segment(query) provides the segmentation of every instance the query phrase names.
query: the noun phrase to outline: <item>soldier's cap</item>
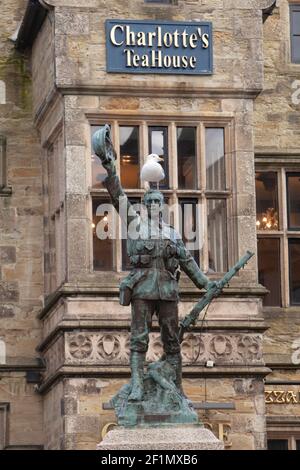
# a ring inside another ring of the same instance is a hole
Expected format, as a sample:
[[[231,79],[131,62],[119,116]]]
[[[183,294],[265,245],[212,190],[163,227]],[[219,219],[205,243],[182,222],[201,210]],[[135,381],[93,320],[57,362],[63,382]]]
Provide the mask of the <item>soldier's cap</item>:
[[[161,206],[164,202],[164,197],[161,191],[160,191],[156,189],[148,189],[144,195],[143,200],[146,205],[146,203],[150,196],[154,196],[154,195],[160,199],[161,201]]]

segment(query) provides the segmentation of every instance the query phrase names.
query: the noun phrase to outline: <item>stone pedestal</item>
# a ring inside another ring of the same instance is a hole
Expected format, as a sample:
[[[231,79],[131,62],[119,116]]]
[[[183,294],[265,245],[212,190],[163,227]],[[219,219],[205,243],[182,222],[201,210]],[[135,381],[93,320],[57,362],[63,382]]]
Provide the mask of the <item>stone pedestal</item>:
[[[117,427],[110,431],[108,433],[103,440],[97,447],[98,450],[167,450],[171,451],[176,450],[223,450],[224,446],[223,442],[217,439],[212,432],[199,425],[182,425],[180,426],[142,427],[124,428],[126,427]]]

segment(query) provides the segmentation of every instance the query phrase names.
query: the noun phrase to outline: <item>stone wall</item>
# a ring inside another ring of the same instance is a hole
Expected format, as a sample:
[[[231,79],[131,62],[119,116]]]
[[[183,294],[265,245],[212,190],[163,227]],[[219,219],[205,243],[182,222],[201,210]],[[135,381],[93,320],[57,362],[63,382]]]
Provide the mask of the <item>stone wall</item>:
[[[270,327],[265,335],[264,342],[264,352],[267,363],[272,364],[279,364],[283,365],[298,364],[300,363],[300,357],[299,353],[300,349],[300,328],[299,311],[294,311],[280,310],[276,313],[265,313],[265,320]]]
[[[290,2],[286,0],[277,0],[277,7],[274,11],[273,15],[268,18],[264,25],[263,32],[264,78],[264,90],[255,101],[254,125],[255,133],[255,147],[258,152],[272,152],[286,154],[300,151],[299,127],[300,119],[300,106],[299,93],[295,94],[300,87],[299,79],[300,65],[291,63],[290,56],[290,27],[289,8]]]
[[[262,157],[265,153],[271,159],[273,154],[274,160],[273,169],[276,164],[276,156],[281,156],[277,163],[284,165],[288,158],[295,158],[293,162],[293,168],[299,168],[300,142],[300,133],[299,129],[300,117],[300,102],[299,98],[300,80],[300,64],[291,64],[290,53],[290,31],[289,4],[288,0],[277,0],[277,7],[265,23],[263,28],[264,70],[264,89],[254,102],[254,136],[256,153]],[[292,361],[292,356],[295,351],[294,342],[300,338],[299,308],[295,307],[291,309],[278,309],[265,315],[266,320],[270,328],[265,334],[264,350],[267,363],[274,364],[290,365]],[[271,162],[268,167],[272,169]]]
[[[51,2],[57,5],[55,17],[55,48],[57,83],[58,87],[82,86],[125,90],[138,87],[142,90],[154,87],[162,89],[177,87],[178,77],[169,75],[167,82],[162,82],[160,76],[139,74],[131,76],[129,85],[127,75],[118,74],[114,76],[106,73],[105,56],[105,18],[137,19],[165,19],[179,21],[200,19],[214,22],[214,75],[206,77],[185,76],[180,82],[182,88],[190,91],[199,87],[207,89],[214,87],[257,90],[261,89],[263,71],[261,10],[259,10],[259,2],[236,2],[215,0],[211,1],[179,1],[177,5],[151,5],[138,0],[130,0],[125,3],[121,0],[115,0],[112,5],[100,0],[91,2],[92,6],[86,2]]]
[[[62,450],[64,447],[64,420],[63,415],[64,415],[62,398],[64,393],[64,387],[62,381],[52,387],[48,392],[46,396],[43,396],[43,406],[44,424],[43,431],[45,438],[44,442],[45,446],[45,450]]]
[[[31,69],[32,81],[35,83],[33,97],[33,107],[35,115],[40,111],[40,108],[50,96],[55,84],[55,73],[54,66],[55,62],[54,57],[55,53],[54,48],[54,16],[50,10],[35,41],[32,50],[32,60]]]
[[[254,102],[254,133],[255,147],[258,165],[266,154],[269,159],[269,170],[294,159],[291,168],[299,170],[300,140],[299,124],[300,120],[300,103],[299,96],[300,80],[300,65],[292,64],[290,58],[290,28],[289,7],[290,3],[286,0],[277,0],[277,7],[265,23],[263,28],[264,46],[264,89]],[[270,309],[265,314],[265,320],[269,328],[265,333],[263,346],[266,363],[273,368],[273,373],[266,378],[265,390],[277,392],[278,394],[267,395],[266,416],[269,433],[280,438],[279,430],[289,432],[293,434],[298,431],[300,419],[299,386],[294,384],[299,380],[300,346],[300,333],[299,308],[294,307],[289,309]]]
[[[24,448],[29,447],[38,448],[44,446],[44,436],[42,424],[43,404],[43,398],[35,391],[35,385],[31,383],[27,383],[23,372],[5,372],[0,369],[0,403],[9,403],[9,407],[7,415],[8,437],[6,445],[12,448]]]
[[[91,200],[89,190],[91,183],[91,122],[115,120],[120,116],[142,120],[176,116],[177,120],[199,119],[226,120],[230,143],[229,154],[233,194],[230,224],[232,231],[230,264],[248,249],[256,251],[254,182],[253,99],[262,87],[262,24],[260,2],[235,2],[179,1],[178,6],[167,7],[146,4],[138,0],[131,0],[125,4],[119,0],[109,5],[99,0],[51,2],[57,6],[54,12],[56,92],[37,115],[37,124],[41,137],[41,144],[49,154],[59,130],[65,147],[60,153],[61,162],[65,163],[65,185],[63,192],[64,213],[55,203],[47,217],[56,221],[57,213],[65,218],[65,235],[58,231],[58,238],[66,240],[66,275],[64,284],[59,288],[60,298],[48,298],[41,316],[43,323],[43,341],[38,348],[47,363],[40,392],[44,394],[46,442],[46,448],[94,449],[104,425],[112,418],[113,412],[102,410],[99,398],[108,401],[121,384],[120,377],[129,376],[128,348],[129,309],[121,309],[117,302],[118,284],[125,273],[115,272],[92,272]],[[212,418],[214,428],[223,419],[232,429],[232,448],[264,448],[265,430],[262,377],[266,374],[261,349],[263,326],[255,259],[251,261],[233,282],[226,298],[211,309],[202,341],[192,335],[183,347],[187,393],[195,401],[216,401],[225,400],[236,402],[236,409],[229,413],[208,411],[208,421]],[[188,20],[200,18],[214,21],[214,75],[206,77],[170,77],[162,81],[160,75],[106,75],[104,21],[107,17]],[[49,229],[50,261],[46,294],[54,293],[57,286],[54,273],[59,271],[53,235]],[[199,294],[183,276],[181,289],[186,301],[180,309],[188,309]],[[150,355],[152,360],[158,358],[161,350],[155,334],[152,338]],[[204,365],[209,358],[217,363],[206,381],[196,379],[207,375]],[[36,97],[42,94],[44,70],[34,83]],[[33,63],[38,63],[40,50],[33,48]],[[50,199],[57,188],[49,183],[47,193]],[[57,433],[53,439],[50,415]],[[44,168],[51,180],[51,167]],[[224,394],[220,395],[220,382],[224,385]],[[40,37],[47,32],[45,25]]]
[[[25,371],[36,369],[37,365],[35,348],[41,336],[40,325],[36,317],[43,303],[43,218],[42,177],[39,142],[32,121],[32,109],[31,80],[29,62],[26,57],[15,51],[13,42],[9,38],[15,31],[24,13],[26,2],[22,0],[12,0],[1,6],[0,17],[0,79],[5,85],[5,93],[0,102],[0,134],[6,136],[7,146],[7,189],[0,192],[0,339],[6,344],[6,358],[1,360],[0,371],[0,402],[10,402],[9,415],[9,445],[39,445],[43,443],[42,413],[41,398],[34,390],[34,384],[26,384]]]
[[[223,440],[227,449],[263,449],[265,445],[265,415],[264,392],[263,383],[259,380],[236,378],[224,378],[220,379],[186,379],[183,384],[185,392],[194,403],[199,403],[205,401],[226,403],[235,406],[235,410],[198,410],[199,417],[206,427],[212,429],[215,434]],[[115,425],[115,418],[113,410],[103,409],[103,404],[108,403],[111,398],[127,380],[113,379],[85,379],[75,378],[64,380],[65,398],[64,404],[65,444],[65,449],[93,449],[111,427]],[[222,398],[220,401],[220,388],[222,388]]]

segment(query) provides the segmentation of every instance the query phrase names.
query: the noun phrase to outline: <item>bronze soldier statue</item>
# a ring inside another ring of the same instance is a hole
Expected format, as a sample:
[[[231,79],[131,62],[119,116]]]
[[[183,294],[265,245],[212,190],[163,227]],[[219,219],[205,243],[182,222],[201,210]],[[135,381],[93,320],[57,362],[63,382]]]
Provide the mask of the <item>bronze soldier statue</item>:
[[[131,305],[132,316],[130,349],[131,385],[129,401],[136,402],[142,401],[144,390],[144,364],[149,341],[149,335],[153,314],[157,315],[159,323],[164,351],[165,360],[174,368],[175,373],[174,382],[179,393],[182,394],[182,362],[180,350],[178,315],[178,281],[181,268],[199,289],[208,289],[214,286],[216,282],[211,282],[200,269],[192,256],[186,248],[180,236],[173,227],[163,222],[162,217],[162,211],[164,200],[163,194],[158,189],[151,189],[146,192],[143,199],[146,210],[146,217],[142,218],[133,209],[124,192],[116,172],[115,161],[116,155],[110,140],[109,127],[107,126],[92,137],[94,148],[108,174],[104,182],[110,196],[113,205],[120,214],[120,201],[125,204],[128,211],[127,226],[134,220],[138,222],[139,238],[133,239],[128,232],[127,245],[127,251],[132,267],[130,274],[122,281],[120,288],[120,305]]]

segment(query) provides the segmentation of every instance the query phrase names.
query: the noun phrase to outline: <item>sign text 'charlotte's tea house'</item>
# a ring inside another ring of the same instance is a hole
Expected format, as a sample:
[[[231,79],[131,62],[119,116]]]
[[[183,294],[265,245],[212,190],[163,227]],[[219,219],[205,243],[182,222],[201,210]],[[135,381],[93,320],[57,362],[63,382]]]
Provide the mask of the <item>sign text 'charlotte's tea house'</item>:
[[[158,73],[181,74],[192,74],[197,75],[212,74],[212,25],[208,22],[174,22],[119,20],[106,20],[106,29],[107,72],[119,73]]]

